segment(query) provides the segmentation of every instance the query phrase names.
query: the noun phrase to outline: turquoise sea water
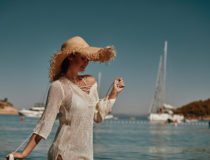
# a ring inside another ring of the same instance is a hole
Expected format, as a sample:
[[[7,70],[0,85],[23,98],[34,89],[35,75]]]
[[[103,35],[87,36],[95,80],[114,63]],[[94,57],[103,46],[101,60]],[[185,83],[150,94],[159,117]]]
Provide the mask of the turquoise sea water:
[[[128,117],[123,117],[116,120],[107,120],[100,124],[95,125],[94,130],[94,154],[95,160],[210,160],[210,130],[208,127],[208,122],[184,123],[177,126],[170,124],[165,125],[161,124],[152,124],[143,118],[133,120],[129,120]],[[20,117],[16,116],[0,116],[0,159],[10,152],[15,150],[31,133],[38,119],[34,118],[27,118],[23,121],[20,121]],[[58,125],[58,121],[57,120],[47,141],[42,140],[27,159],[30,160],[43,160],[47,159],[47,152],[55,134],[56,129]]]

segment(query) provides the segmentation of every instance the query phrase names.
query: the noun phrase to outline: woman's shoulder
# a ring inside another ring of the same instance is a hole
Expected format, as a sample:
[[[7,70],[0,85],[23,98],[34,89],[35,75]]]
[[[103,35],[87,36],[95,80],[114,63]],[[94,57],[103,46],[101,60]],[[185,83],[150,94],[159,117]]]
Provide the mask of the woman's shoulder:
[[[50,83],[50,88],[52,88],[61,89],[63,84],[63,80],[62,79],[58,79],[53,81]]]

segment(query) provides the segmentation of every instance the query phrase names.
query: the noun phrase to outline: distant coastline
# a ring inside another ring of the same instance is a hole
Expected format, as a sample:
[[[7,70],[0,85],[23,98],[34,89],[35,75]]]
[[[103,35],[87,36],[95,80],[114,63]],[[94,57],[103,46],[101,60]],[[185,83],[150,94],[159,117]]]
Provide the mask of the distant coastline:
[[[177,108],[174,112],[177,114],[181,114],[184,115],[185,118],[189,120],[210,120],[210,99],[206,99],[208,100],[200,100],[192,102],[182,106],[182,107]]]
[[[184,115],[185,119],[190,120],[210,120],[210,98],[206,100],[200,100],[191,102],[176,109],[174,111],[175,114],[179,114]],[[0,100],[0,115],[19,115],[18,113],[18,109],[10,102],[9,102],[7,98],[2,99],[4,100]],[[125,116],[132,116],[139,117],[145,116],[145,115],[119,114],[115,114],[122,117]]]
[[[18,115],[18,109],[14,107],[12,103],[7,100],[9,99],[6,98],[2,100],[0,100],[0,115]]]

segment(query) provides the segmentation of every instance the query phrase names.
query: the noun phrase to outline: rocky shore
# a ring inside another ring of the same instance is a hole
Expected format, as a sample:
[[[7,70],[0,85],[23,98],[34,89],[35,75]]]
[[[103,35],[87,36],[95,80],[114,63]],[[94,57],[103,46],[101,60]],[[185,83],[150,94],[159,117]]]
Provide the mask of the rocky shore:
[[[0,115],[18,115],[18,109],[15,107],[14,107],[12,103],[7,100],[7,98],[3,99],[5,100],[0,100]]]

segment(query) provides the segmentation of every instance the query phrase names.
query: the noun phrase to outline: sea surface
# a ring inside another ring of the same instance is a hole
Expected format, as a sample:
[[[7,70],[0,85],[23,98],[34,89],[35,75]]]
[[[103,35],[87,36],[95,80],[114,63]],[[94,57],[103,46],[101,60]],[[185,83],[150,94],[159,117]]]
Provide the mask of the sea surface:
[[[190,123],[184,123],[177,126],[170,124],[152,124],[144,117],[134,117],[122,116],[117,119],[106,120],[102,123],[94,126],[94,160],[210,160],[210,130],[208,126],[208,122],[202,121]],[[0,118],[0,159],[3,159],[4,156],[13,151],[30,135],[38,120],[37,118],[26,118],[22,121],[19,116],[2,116]],[[59,122],[56,120],[48,140],[42,140],[38,145],[26,159],[31,160],[47,160],[47,152],[51,144]],[[24,146],[19,149],[22,150]]]

